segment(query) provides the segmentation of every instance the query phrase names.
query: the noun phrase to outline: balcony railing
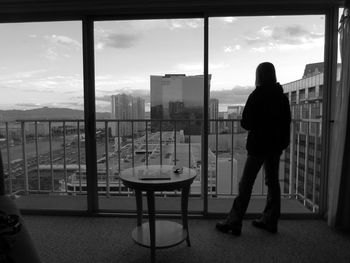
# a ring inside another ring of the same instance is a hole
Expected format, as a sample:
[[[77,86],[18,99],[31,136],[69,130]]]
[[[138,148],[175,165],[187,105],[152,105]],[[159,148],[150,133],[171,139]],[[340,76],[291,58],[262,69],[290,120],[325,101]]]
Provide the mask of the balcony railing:
[[[14,123],[2,123],[0,127],[1,145],[3,153],[7,192],[11,194],[24,195],[36,194],[87,195],[86,180],[84,120],[21,120]],[[128,196],[134,194],[131,190],[124,187],[119,178],[120,172],[124,169],[142,164],[167,164],[192,167],[197,170],[198,175],[191,189],[191,196],[202,196],[201,159],[201,120],[172,120],[96,120],[96,131],[98,191],[99,195]],[[299,200],[312,211],[317,211],[319,202],[321,159],[321,119],[316,120],[296,120],[292,122],[290,147],[282,155],[280,169],[280,181],[283,196]],[[246,157],[245,142],[247,134],[240,126],[239,119],[209,120],[208,183],[208,194],[209,198],[229,197],[237,194],[238,184]],[[264,196],[267,192],[264,182],[264,175],[261,171],[253,191],[253,195]],[[178,195],[174,193],[157,193],[161,195]]]

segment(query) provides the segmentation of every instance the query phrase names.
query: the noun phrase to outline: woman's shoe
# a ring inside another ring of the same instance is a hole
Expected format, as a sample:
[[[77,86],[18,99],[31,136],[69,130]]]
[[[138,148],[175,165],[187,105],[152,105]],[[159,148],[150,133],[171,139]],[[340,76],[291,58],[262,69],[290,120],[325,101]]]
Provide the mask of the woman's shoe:
[[[277,223],[273,223],[267,222],[261,219],[256,219],[258,220],[253,220],[252,223],[253,226],[267,231],[271,233],[277,233]]]
[[[218,222],[216,225],[216,229],[221,232],[226,233],[230,231],[231,231],[233,235],[240,236],[241,234],[242,224],[231,222],[227,221],[229,220],[224,220],[226,221]]]

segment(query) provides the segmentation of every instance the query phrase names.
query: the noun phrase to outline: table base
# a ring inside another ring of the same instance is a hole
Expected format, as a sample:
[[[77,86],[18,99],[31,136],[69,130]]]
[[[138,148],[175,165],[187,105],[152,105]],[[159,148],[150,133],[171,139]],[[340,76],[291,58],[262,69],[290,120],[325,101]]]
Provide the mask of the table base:
[[[155,223],[156,236],[155,238],[156,244],[156,248],[166,248],[170,247],[175,246],[186,240],[188,233],[186,229],[184,229],[182,225],[175,222],[162,220],[157,220]],[[150,236],[149,223],[147,222],[135,228],[132,232],[132,237],[135,242],[140,245],[146,247],[150,247]]]

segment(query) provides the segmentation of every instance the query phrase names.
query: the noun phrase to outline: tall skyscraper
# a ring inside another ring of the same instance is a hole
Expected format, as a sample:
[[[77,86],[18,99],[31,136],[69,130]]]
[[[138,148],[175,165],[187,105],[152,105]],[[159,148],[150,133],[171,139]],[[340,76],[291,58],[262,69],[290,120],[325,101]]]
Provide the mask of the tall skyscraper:
[[[120,94],[111,96],[112,116],[113,119],[123,120],[140,119],[145,119],[145,100],[140,97],[134,97],[130,95],[124,94]],[[131,122],[120,122],[119,127],[119,134],[118,131],[118,124],[113,122],[112,127],[112,136],[127,136],[132,135],[132,129],[134,133],[136,133],[141,130],[143,130],[145,126],[145,122],[134,122],[133,128]]]
[[[201,134],[202,121],[203,117],[204,77],[203,75],[186,76],[185,74],[167,74],[163,76],[150,76],[151,92],[151,119],[169,120],[174,119],[190,119],[195,121],[189,122],[176,122],[176,130],[184,130],[185,134]],[[164,121],[162,129],[167,130],[172,130],[174,127],[172,122],[166,123]],[[159,124],[153,122],[152,129],[159,129]],[[211,75],[209,75],[209,88],[210,84]]]

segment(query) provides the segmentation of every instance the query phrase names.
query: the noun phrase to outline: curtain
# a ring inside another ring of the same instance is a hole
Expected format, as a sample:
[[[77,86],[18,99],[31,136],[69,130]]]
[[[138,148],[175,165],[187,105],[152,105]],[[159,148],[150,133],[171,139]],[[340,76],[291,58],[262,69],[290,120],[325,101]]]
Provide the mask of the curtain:
[[[341,75],[340,82],[337,86],[335,98],[335,112],[334,121],[331,138],[331,152],[330,156],[328,194],[329,198],[328,209],[328,221],[329,225],[337,228],[350,230],[350,118],[349,109],[350,73],[350,29],[349,6],[349,1],[347,3],[343,13],[339,30],[340,38],[341,70]]]

